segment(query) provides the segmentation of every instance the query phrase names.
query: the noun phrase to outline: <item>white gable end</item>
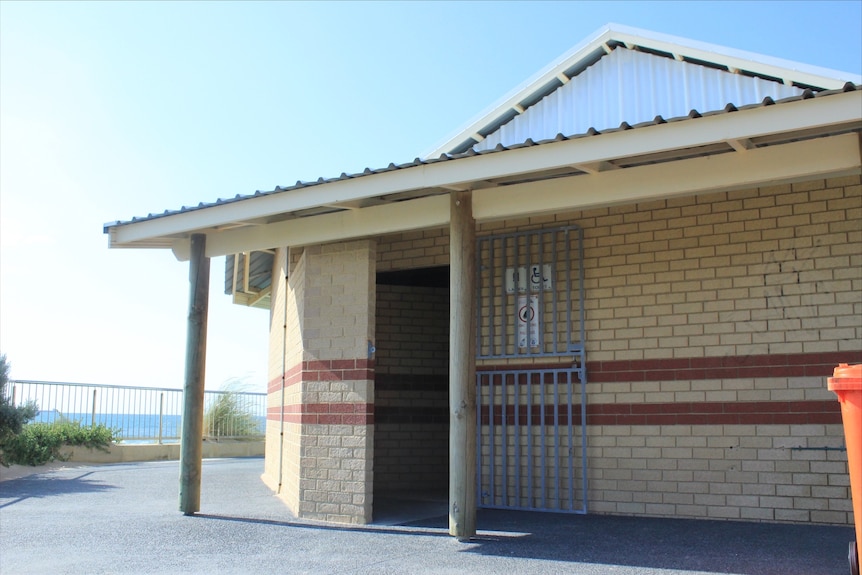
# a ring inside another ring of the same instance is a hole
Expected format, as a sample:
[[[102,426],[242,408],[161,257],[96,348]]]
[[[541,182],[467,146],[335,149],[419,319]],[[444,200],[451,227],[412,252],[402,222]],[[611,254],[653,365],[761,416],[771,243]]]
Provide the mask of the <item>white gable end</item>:
[[[767,96],[776,100],[801,94],[803,89],[773,81],[729,72],[709,67],[618,47],[553,92],[496,130],[474,146],[477,151],[491,149],[500,144],[507,146],[522,143],[530,138],[536,141],[554,138],[559,132],[567,136],[585,133],[592,127],[599,131],[619,127],[624,121],[632,125],[652,120],[659,115],[666,119],[685,116],[693,109],[701,113],[720,110],[730,103],[738,107],[761,102]]]

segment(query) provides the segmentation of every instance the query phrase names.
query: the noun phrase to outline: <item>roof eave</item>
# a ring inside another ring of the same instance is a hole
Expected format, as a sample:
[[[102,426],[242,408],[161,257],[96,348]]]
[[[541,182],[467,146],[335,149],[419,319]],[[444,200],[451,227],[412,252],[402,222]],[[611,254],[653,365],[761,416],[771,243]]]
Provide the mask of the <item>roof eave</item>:
[[[489,152],[352,178],[340,179],[327,183],[272,193],[134,222],[107,224],[105,230],[109,235],[111,247],[173,247],[193,232],[215,232],[239,225],[252,229],[267,218],[318,206],[348,206],[364,199],[412,190],[429,190],[431,196],[455,189],[467,189],[491,179],[567,167],[582,167],[584,172],[601,168],[602,163],[621,158],[708,145],[722,142],[734,144],[765,135],[796,132],[823,127],[858,126],[862,118],[862,91],[857,90],[759,107],[625,130],[621,129],[596,136],[586,136],[538,145],[526,145],[500,152]],[[364,212],[360,208],[335,212]]]

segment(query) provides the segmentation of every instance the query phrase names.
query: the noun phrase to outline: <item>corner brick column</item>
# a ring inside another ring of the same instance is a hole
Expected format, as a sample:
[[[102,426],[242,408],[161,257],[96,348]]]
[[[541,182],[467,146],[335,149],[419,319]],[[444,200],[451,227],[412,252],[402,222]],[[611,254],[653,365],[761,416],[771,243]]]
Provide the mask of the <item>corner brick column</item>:
[[[284,380],[285,392],[281,394],[281,375],[271,383],[268,415],[270,435],[275,438],[283,416],[285,424],[280,470],[283,478],[279,494],[299,517],[341,523],[364,524],[372,520],[373,469],[373,404],[374,372],[369,350],[374,340],[376,285],[375,271],[376,245],[373,240],[356,241],[306,247],[292,269],[286,287],[286,298],[279,304],[287,306]],[[273,487],[276,470],[265,473],[265,480]]]

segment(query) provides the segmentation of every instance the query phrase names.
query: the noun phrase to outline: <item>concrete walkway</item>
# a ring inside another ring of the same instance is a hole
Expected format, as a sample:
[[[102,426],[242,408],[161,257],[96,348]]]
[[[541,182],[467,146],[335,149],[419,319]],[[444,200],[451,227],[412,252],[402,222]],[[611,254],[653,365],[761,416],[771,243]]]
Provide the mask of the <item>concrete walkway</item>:
[[[244,573],[382,574],[392,573],[514,574],[720,574],[847,575],[847,544],[853,537],[852,528],[505,512],[479,511],[479,537],[462,544],[446,535],[447,520],[438,501],[413,506],[397,501],[378,502],[386,512],[377,525],[354,528],[297,521],[261,482],[262,458],[208,460],[204,462],[202,513],[189,518],[177,512],[178,462],[133,463],[56,469],[0,482],[0,574],[192,573],[223,574]]]

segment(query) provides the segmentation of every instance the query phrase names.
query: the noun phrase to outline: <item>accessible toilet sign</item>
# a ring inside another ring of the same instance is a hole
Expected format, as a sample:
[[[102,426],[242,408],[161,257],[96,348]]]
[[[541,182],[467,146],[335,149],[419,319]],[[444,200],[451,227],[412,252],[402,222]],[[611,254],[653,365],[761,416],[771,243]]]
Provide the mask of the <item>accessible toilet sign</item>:
[[[518,293],[525,293],[529,283],[530,292],[549,291],[553,288],[552,277],[552,266],[549,264],[535,264],[528,267],[524,266],[516,268],[507,268],[505,278],[505,286],[507,294],[512,294],[516,292],[516,285]]]

